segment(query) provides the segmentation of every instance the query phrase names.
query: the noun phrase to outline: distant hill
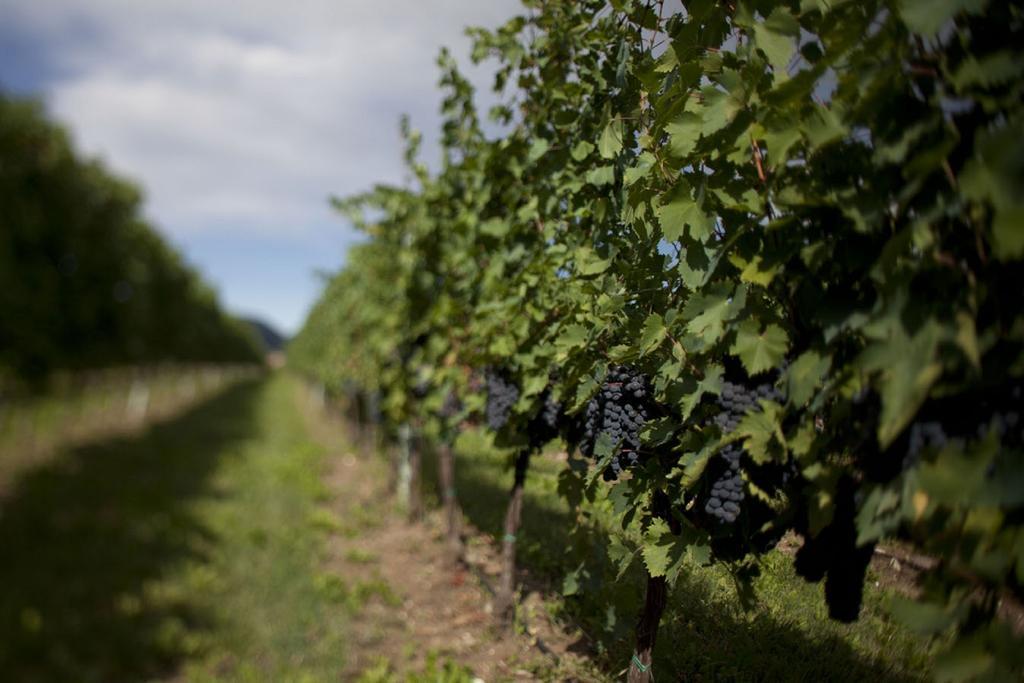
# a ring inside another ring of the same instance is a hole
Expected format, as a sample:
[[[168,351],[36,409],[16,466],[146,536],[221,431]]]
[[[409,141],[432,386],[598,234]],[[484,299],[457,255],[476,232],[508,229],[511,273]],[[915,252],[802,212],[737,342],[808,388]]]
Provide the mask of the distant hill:
[[[256,333],[267,353],[282,351],[288,339],[269,324],[264,321],[252,318],[243,318],[244,322],[252,327]]]

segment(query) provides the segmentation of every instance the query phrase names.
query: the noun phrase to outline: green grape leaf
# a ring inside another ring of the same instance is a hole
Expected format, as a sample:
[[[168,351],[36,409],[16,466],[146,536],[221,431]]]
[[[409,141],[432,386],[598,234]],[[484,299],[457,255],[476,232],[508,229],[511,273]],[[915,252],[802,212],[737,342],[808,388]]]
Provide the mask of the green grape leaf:
[[[631,549],[624,544],[621,538],[613,534],[609,539],[607,547],[607,553],[613,565],[617,570],[616,580],[620,580],[623,577],[637,555],[640,551],[640,548]]]
[[[687,420],[704,395],[708,393],[716,395],[721,391],[721,380],[725,370],[719,365],[711,365],[706,369],[703,377],[697,382],[693,388],[688,390],[679,403],[681,420]]]
[[[685,111],[674,121],[666,125],[665,129],[669,136],[669,149],[674,156],[681,159],[687,158],[693,151],[700,138],[703,127],[703,120],[701,116],[693,112]]]
[[[890,610],[895,617],[913,631],[923,636],[940,633],[950,626],[955,620],[945,606],[932,603],[915,601],[899,596],[893,596],[890,605]]]
[[[748,372],[754,375],[780,366],[788,349],[789,339],[785,331],[776,324],[770,324],[762,330],[757,322],[753,320],[746,320],[738,327],[735,340],[729,351],[739,358]]]
[[[704,212],[693,197],[690,185],[684,180],[680,180],[672,191],[666,196],[662,198],[662,204],[655,210],[664,238],[671,242],[678,241],[683,234],[685,227],[690,229],[686,232],[694,239],[703,243],[709,238],[714,225],[713,219]]]
[[[611,159],[618,155],[623,149],[623,124],[621,119],[613,118],[608,123],[602,131],[597,147],[601,157],[607,159]]]
[[[530,163],[534,162],[545,154],[551,146],[548,141],[542,138],[535,139],[530,148],[528,154],[528,159]]]
[[[946,330],[934,319],[927,321],[912,337],[908,338],[899,319],[893,316],[882,320],[880,328],[888,331],[889,336],[868,346],[857,361],[857,365],[866,372],[879,372],[882,376],[880,390],[882,401],[882,411],[878,428],[878,439],[883,448],[888,446],[909,423],[927,396],[932,384],[941,376],[942,366],[937,356],[940,342],[946,337]]]
[[[958,13],[962,11],[973,13],[979,13],[988,5],[988,0],[900,0],[899,5],[900,16],[912,31],[927,36],[931,36],[938,32],[944,25]]]
[[[748,263],[743,266],[740,275],[742,281],[767,287],[776,276],[782,269],[782,264],[777,264],[773,266],[765,267],[765,261],[761,255],[757,255]]]
[[[1019,52],[1005,50],[979,58],[971,55],[961,63],[951,79],[952,84],[958,89],[962,90],[973,86],[990,87],[1010,82],[1024,75],[1024,63]]]
[[[658,347],[666,338],[667,332],[664,321],[660,315],[656,313],[652,313],[645,321],[641,334],[639,345],[642,355],[646,355]]]
[[[485,234],[499,238],[503,237],[508,232],[510,227],[508,222],[499,218],[491,218],[480,224],[480,231]]]
[[[780,424],[781,407],[773,402],[761,401],[762,410],[750,412],[743,417],[735,432],[744,437],[744,448],[756,464],[764,464],[773,460],[769,451],[769,445],[774,437],[784,447],[785,441]]]
[[[581,565],[569,572],[563,577],[562,588],[562,595],[566,597],[578,594],[580,587],[580,575],[584,565]]]
[[[581,247],[575,251],[574,257],[577,273],[582,276],[591,276],[599,274],[607,270],[610,266],[612,262],[612,258],[602,259],[591,249],[587,247]]]
[[[652,577],[665,576],[674,562],[678,559],[678,551],[675,540],[670,531],[666,522],[661,519],[655,519],[646,530],[641,551],[646,568]]]
[[[765,53],[777,77],[786,78],[788,74],[786,70],[795,50],[796,42],[800,32],[800,27],[795,17],[782,7],[776,7],[764,22],[754,23],[754,39],[757,47]]]
[[[829,369],[831,364],[831,359],[814,350],[810,350],[800,355],[789,367],[786,374],[786,383],[788,399],[792,405],[801,406],[807,403],[821,383],[821,379]]]
[[[572,147],[570,154],[575,161],[581,162],[591,154],[595,148],[593,144],[587,141],[581,141]]]
[[[736,300],[733,296],[733,289],[726,284],[720,283],[708,288],[703,292],[692,295],[681,311],[682,318],[689,321],[686,326],[687,333],[699,338],[709,344],[715,342],[723,336],[725,323],[735,315]]]
[[[709,460],[714,453],[712,448],[706,447],[698,452],[687,453],[680,459],[678,465],[682,467],[678,475],[683,486],[687,488],[698,482],[706,467]]]
[[[597,186],[607,185],[614,182],[614,165],[606,165],[597,167],[588,172],[586,176],[586,181],[591,184]]]
[[[578,324],[574,324],[565,327],[562,333],[555,341],[555,345],[558,350],[564,352],[583,346],[588,338],[588,332],[586,327]]]
[[[715,86],[706,86],[701,90],[704,102],[701,112],[702,122],[702,133],[707,136],[719,131],[733,121],[743,106],[743,103],[731,94],[719,89]]]

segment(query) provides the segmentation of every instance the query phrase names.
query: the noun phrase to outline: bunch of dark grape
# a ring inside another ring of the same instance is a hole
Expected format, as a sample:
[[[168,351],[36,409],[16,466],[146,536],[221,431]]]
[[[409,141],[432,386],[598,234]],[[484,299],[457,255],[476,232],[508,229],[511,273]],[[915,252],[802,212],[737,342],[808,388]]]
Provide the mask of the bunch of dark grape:
[[[725,447],[718,455],[720,465],[713,467],[711,473],[717,472],[703,510],[722,524],[733,524],[738,517],[745,497],[740,469],[740,462],[743,451],[741,446],[734,443]],[[763,399],[783,401],[783,393],[772,384],[766,383],[752,387],[747,387],[737,383],[723,382],[722,390],[716,402],[721,409],[712,421],[726,434],[736,429],[745,414],[761,410],[759,400]]]
[[[740,474],[739,466],[742,450],[737,444],[730,444],[718,454],[727,465],[713,483],[704,511],[722,523],[734,523],[739,514],[740,506],[745,497],[742,478]]]
[[[980,409],[984,411],[975,421],[977,424],[974,436],[980,439],[988,436],[990,432],[994,432],[1003,445],[1021,446],[1024,441],[1024,428],[1019,411],[1024,397],[1024,388],[1018,384],[1012,384],[989,394],[989,400],[984,402]]]
[[[519,389],[504,370],[488,368],[486,374],[487,399],[486,404],[486,420],[489,428],[494,431],[499,431],[506,425],[513,409],[519,398]]]
[[[1015,385],[1009,389],[994,390],[988,395],[973,400],[956,397],[948,401],[937,401],[925,411],[924,415],[910,425],[905,436],[902,469],[905,471],[916,466],[927,451],[940,451],[951,443],[962,449],[969,440],[986,438],[992,433],[1005,445],[1019,445],[1024,442],[1024,426],[1017,408],[1021,398],[1021,387]]]
[[[651,402],[649,384],[645,376],[635,369],[625,366],[613,366],[609,371],[597,394],[588,402],[585,411],[580,450],[584,455],[592,457],[597,441],[601,434],[607,434],[616,447],[616,454],[603,474],[605,480],[612,480],[618,477],[624,470],[640,461],[640,432],[648,419]]]
[[[725,433],[733,431],[738,425],[743,416],[752,411],[760,411],[759,400],[764,399],[780,402],[784,400],[783,392],[772,384],[766,383],[753,387],[746,387],[740,384],[723,382],[722,390],[717,400],[718,405],[722,410],[714,418],[715,424]]]
[[[531,449],[538,449],[558,436],[563,414],[563,405],[555,399],[549,388],[543,394],[541,408],[526,427]]]
[[[923,458],[952,444],[962,448],[971,439],[987,438],[993,431],[1003,444],[1020,444],[1024,435],[1017,407],[1020,403],[1021,393],[1019,386],[981,387],[969,395],[944,397],[930,402],[890,451],[876,451],[873,456],[893,464],[887,468],[879,467],[869,470],[876,480],[886,481],[919,464]],[[858,544],[856,519],[861,492],[848,476],[839,481],[835,495],[835,508],[830,523],[814,535],[810,534],[809,512],[804,508],[798,511],[794,528],[805,540],[795,559],[797,574],[811,582],[825,581],[825,596],[831,618],[848,623],[857,620],[862,603],[865,574],[875,548],[875,543]],[[998,476],[1002,451],[991,464],[989,476]]]
[[[447,393],[441,407],[440,416],[445,419],[451,419],[457,416],[463,409],[462,403],[456,392],[453,390]]]
[[[988,423],[983,423],[978,426],[977,432],[978,438],[986,437],[989,430],[993,430],[1001,440],[1007,440],[1019,442],[1024,433],[1020,428],[1021,424],[1020,415],[1015,409],[1010,411],[994,413]]]
[[[931,420],[921,420],[913,423],[909,429],[906,452],[903,462],[903,469],[907,470],[915,466],[919,463],[922,452],[928,449],[942,450],[950,440],[943,426],[939,421]]]
[[[543,407],[541,411],[540,418],[545,426],[550,430],[557,431],[559,425],[563,414],[563,407],[561,402],[556,400],[551,392],[547,392],[545,398]]]

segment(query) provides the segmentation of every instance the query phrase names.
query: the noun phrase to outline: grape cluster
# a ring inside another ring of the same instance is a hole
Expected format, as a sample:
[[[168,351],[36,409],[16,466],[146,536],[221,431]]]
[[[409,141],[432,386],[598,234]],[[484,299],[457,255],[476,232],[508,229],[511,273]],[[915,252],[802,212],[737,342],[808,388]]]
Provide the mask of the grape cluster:
[[[486,419],[488,427],[494,431],[500,431],[506,424],[511,414],[512,409],[519,399],[519,389],[504,370],[488,368],[486,374],[487,399],[486,404]]]
[[[527,433],[529,440],[530,446],[534,451],[558,436],[563,416],[563,405],[557,400],[548,388],[543,394],[541,408],[527,426]]]
[[[651,402],[648,379],[637,370],[626,366],[613,366],[609,371],[597,394],[588,403],[585,410],[580,450],[584,455],[592,457],[597,441],[602,433],[607,434],[618,450],[603,475],[606,480],[612,480],[618,477],[624,469],[639,462],[640,432],[648,419]]]
[[[948,435],[940,422],[932,420],[914,422],[910,427],[906,454],[903,461],[903,470],[908,469],[917,465],[923,452],[928,449],[934,449],[939,450],[945,447],[949,441]]]
[[[449,391],[446,395],[441,407],[440,416],[445,419],[451,419],[457,416],[463,409],[462,403],[455,391]]]
[[[549,429],[557,432],[563,413],[561,402],[557,401],[551,393],[547,392],[542,409],[540,414],[540,418],[545,426]]]
[[[991,393],[989,400],[981,403],[980,410],[984,411],[975,419],[977,439],[985,438],[993,431],[1002,443],[1018,446],[1024,443],[1024,424],[1019,411],[1024,397],[1024,387],[1018,384],[1014,384]]]
[[[719,453],[717,464],[711,470],[712,476],[716,473],[703,510],[721,524],[732,524],[738,517],[745,497],[740,469],[740,462],[743,452],[742,447],[735,443],[727,446]],[[745,414],[760,410],[759,400],[763,399],[783,401],[783,393],[772,384],[766,383],[751,387],[729,382],[723,382],[722,390],[716,401],[721,410],[712,420],[724,434],[736,429]]]
[[[977,432],[979,438],[985,437],[990,429],[994,431],[1001,440],[1011,436],[1011,440],[1019,441],[1024,432],[1019,428],[1021,424],[1020,415],[1015,409],[1004,413],[994,413],[989,422],[979,425]]]
[[[999,397],[995,400],[983,400],[969,406],[959,405],[942,405],[929,417],[916,420],[907,431],[903,470],[917,466],[923,453],[930,450],[938,451],[952,443],[962,448],[972,438],[983,439],[993,432],[1003,444],[1019,444],[1024,442],[1024,429],[1019,412],[1014,408],[996,408],[996,400],[1009,398],[1016,406],[1021,398],[1020,388],[1015,386],[1007,396]],[[943,419],[934,419],[936,411]]]
[[[908,448],[908,457],[917,458],[923,449],[929,448],[942,449],[948,442],[948,437],[941,423],[936,421],[915,422],[911,427]]]
[[[749,412],[760,410],[759,401],[764,399],[781,402],[785,399],[782,392],[772,384],[768,383],[749,388],[739,384],[727,382],[723,382],[722,390],[717,401],[719,406],[722,410],[714,418],[715,424],[725,433],[733,431],[738,425],[743,416]]]
[[[734,523],[740,511],[740,505],[744,499],[743,483],[739,468],[739,464],[742,453],[742,449],[735,444],[731,444],[718,454],[727,465],[713,484],[705,506],[705,512],[723,523]]]
[[[979,388],[971,397],[958,396],[932,400],[907,430],[895,451],[876,451],[876,458],[895,464],[888,468],[876,467],[870,471],[877,480],[886,481],[917,465],[926,454],[954,445],[961,448],[970,440],[984,438],[993,433],[1005,444],[1017,444],[1024,440],[1024,430],[1018,410],[1021,394],[1019,386]],[[803,545],[796,555],[795,568],[798,574],[808,581],[825,583],[825,596],[831,618],[848,623],[857,619],[862,604],[864,579],[874,550],[874,543],[858,544],[856,518],[861,493],[853,481],[845,477],[839,481],[835,494],[835,508],[830,523],[814,535],[810,534],[809,512],[804,508],[798,511],[793,528],[804,537]],[[989,468],[989,476],[999,476],[1000,454]]]

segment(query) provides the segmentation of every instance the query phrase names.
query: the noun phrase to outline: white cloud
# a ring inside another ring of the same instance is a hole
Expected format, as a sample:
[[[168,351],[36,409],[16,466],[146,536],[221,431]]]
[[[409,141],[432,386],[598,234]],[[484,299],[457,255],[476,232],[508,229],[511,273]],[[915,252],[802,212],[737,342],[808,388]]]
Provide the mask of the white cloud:
[[[490,69],[469,65],[465,25],[497,26],[522,10],[518,0],[455,0],[367,2],[332,0],[37,0],[0,0],[0,32],[14,32],[42,55],[55,79],[42,84],[52,113],[71,127],[79,148],[105,158],[114,170],[139,182],[147,191],[146,213],[214,281],[230,308],[262,314],[287,331],[295,331],[318,288],[310,273],[315,268],[338,268],[345,246],[358,238],[328,206],[327,197],[364,191],[377,182],[399,183],[405,178],[397,120],[405,112],[424,134],[424,159],[436,162],[440,97],[436,59],[440,46],[449,46],[478,88],[481,110],[489,106]]]
[[[203,231],[227,229],[300,232],[328,218],[326,196],[357,192],[378,181],[399,182],[403,176],[397,125],[399,115],[407,111],[426,136],[425,150],[436,150],[438,93],[435,57],[443,44],[464,58],[469,43],[461,33],[467,24],[496,25],[520,10],[515,0],[424,2],[251,1],[247,2],[95,0],[48,0],[36,3],[0,0],[0,14],[15,18],[18,25],[50,38],[56,59],[70,76],[53,84],[47,96],[54,115],[70,124],[81,147],[107,158],[116,169],[140,181],[147,190],[149,214],[175,238]],[[470,69],[486,89],[489,73]]]

